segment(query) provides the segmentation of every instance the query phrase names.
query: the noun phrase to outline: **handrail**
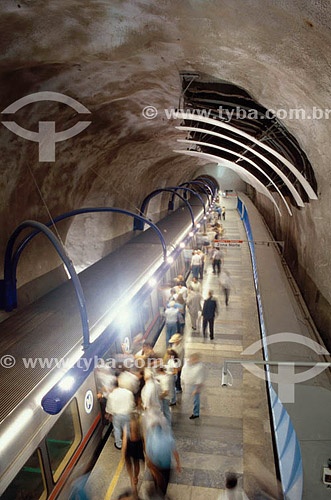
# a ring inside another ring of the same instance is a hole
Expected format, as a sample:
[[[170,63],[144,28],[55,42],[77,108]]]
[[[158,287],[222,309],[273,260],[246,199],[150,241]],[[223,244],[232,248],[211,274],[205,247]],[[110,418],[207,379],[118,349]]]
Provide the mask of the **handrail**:
[[[140,209],[140,213],[144,214],[147,206],[150,200],[154,197],[163,192],[171,192],[173,193],[176,188],[174,187],[168,187],[166,188],[160,188],[156,190],[153,191],[146,196],[141,205]],[[190,204],[185,198],[178,193],[175,192],[176,197],[177,196],[185,203],[189,210],[191,216],[192,222],[192,228],[194,228],[195,221],[194,216],[191,205]],[[134,220],[134,230],[143,230],[143,222]],[[202,201],[204,204],[203,200]]]
[[[169,189],[173,189],[174,191],[170,201],[169,200],[168,209],[173,211],[174,207],[174,200],[175,194],[177,190],[184,190],[185,192],[183,195],[186,200],[188,201],[186,197],[185,197],[188,191],[199,199],[202,205],[204,210],[204,214],[206,215],[206,205],[203,199],[198,192],[183,185],[186,184],[190,184],[188,183],[183,183],[178,186],[174,187],[169,187]]]
[[[85,299],[82,287],[80,281],[72,263],[61,243],[51,230],[46,225],[36,221],[30,220],[26,220],[19,225],[12,234],[8,242],[6,252],[11,252],[17,237],[25,228],[30,227],[36,228],[38,233],[43,232],[53,245],[58,254],[65,265],[71,278],[76,294],[80,311],[81,320],[83,332],[83,347],[85,351],[90,346],[89,337],[89,327]],[[4,289],[7,293],[10,288]],[[15,287],[16,285],[16,276],[15,278]],[[8,280],[8,273],[7,278]]]
[[[213,197],[213,194],[211,188],[202,181],[187,181],[180,184],[179,183],[178,189],[184,187],[194,184],[195,185],[199,185],[200,189],[202,189],[205,193],[209,202],[209,206],[210,205]],[[209,191],[208,193],[207,189],[208,187]],[[196,192],[195,190],[192,191]],[[210,200],[209,198],[210,196]]]
[[[15,251],[14,256],[12,256],[15,240],[9,241],[6,248],[4,264],[4,274],[5,290],[4,294],[5,300],[5,310],[10,311],[17,306],[16,279],[17,266],[21,253],[32,238],[41,232],[38,230],[31,233],[23,240]],[[146,218],[126,210],[113,207],[85,207],[87,208],[76,209],[65,213],[59,216],[45,224],[46,227],[50,227],[55,223],[73,216],[88,213],[104,212],[117,213],[127,215],[144,222],[151,226],[158,236],[162,245],[164,261],[166,261],[167,255],[167,250],[164,238],[160,230],[156,225]]]

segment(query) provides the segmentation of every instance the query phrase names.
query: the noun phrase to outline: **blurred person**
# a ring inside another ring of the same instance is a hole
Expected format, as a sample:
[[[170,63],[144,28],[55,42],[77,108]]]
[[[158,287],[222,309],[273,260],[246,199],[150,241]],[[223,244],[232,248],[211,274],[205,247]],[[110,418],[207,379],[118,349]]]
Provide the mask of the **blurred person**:
[[[68,500],[90,500],[91,497],[85,488],[86,483],[89,477],[89,474],[84,474],[84,475],[74,480],[71,485],[70,490],[68,496]],[[22,496],[23,491],[21,490],[19,495],[15,496],[15,499],[28,500],[32,499],[32,495],[31,497],[28,493],[25,497],[24,493]]]
[[[217,274],[219,277],[221,270],[221,264],[225,263],[224,262],[224,256],[223,252],[220,249],[216,248],[213,254],[212,266],[213,268],[213,274],[216,274],[216,268],[217,270]]]
[[[122,436],[123,430],[126,424],[130,423],[130,417],[131,413],[135,410],[135,403],[133,393],[129,390],[121,386],[121,380],[118,381],[119,386],[112,391],[108,396],[107,400],[106,409],[107,414],[112,415],[112,420],[114,429],[115,447],[120,450],[122,446]]]
[[[184,300],[185,301],[187,297],[187,288],[181,283],[174,287],[177,294],[182,296]],[[177,298],[178,300],[178,297]]]
[[[117,497],[117,500],[139,500],[134,494],[132,490],[131,490],[128,489],[123,492]]]
[[[199,275],[201,281],[203,279],[204,269],[205,261],[205,257],[204,253],[200,250],[198,250],[198,254],[200,257],[200,262]]]
[[[97,392],[97,398],[99,401],[101,408],[102,419],[103,425],[108,425],[109,421],[106,417],[106,410],[107,398],[110,393],[118,386],[117,378],[110,367],[105,365],[98,365],[94,370]]]
[[[178,315],[178,311],[175,307],[175,301],[173,301],[169,303],[169,307],[165,310],[164,316],[165,315],[166,337],[166,345],[168,346],[170,337],[176,333],[177,329]]]
[[[190,282],[189,289],[195,292],[197,292],[201,293],[201,285],[196,277],[193,277],[192,281]]]
[[[141,399],[144,410],[149,410],[147,409],[155,408],[161,411],[161,405],[160,398],[161,390],[159,382],[153,377],[153,371],[149,368],[145,368],[144,372],[144,376],[145,384],[141,392]]]
[[[199,277],[200,269],[201,259],[198,253],[197,252],[193,252],[192,258],[191,261],[191,269],[193,277],[195,277],[197,280]]]
[[[179,293],[174,307],[178,310],[177,327],[177,332],[182,333],[184,329],[185,325],[185,302],[183,296]]]
[[[182,372],[182,380],[184,384],[184,390],[193,397],[194,404],[193,408],[193,412],[189,419],[194,419],[199,418],[200,412],[200,393],[204,383],[206,377],[205,368],[203,364],[200,360],[200,355],[197,353],[193,353],[185,363]]]
[[[220,280],[220,284],[222,288],[225,298],[225,305],[228,306],[229,302],[230,293],[232,286],[232,280],[229,271],[225,270],[221,273]]]
[[[166,370],[163,366],[158,366],[157,369],[156,378],[160,385],[161,392],[160,393],[161,407],[163,414],[167,420],[171,427],[171,414],[169,405],[172,397],[173,390],[172,377]]]
[[[142,349],[136,353],[135,357],[138,358],[142,358],[146,360],[146,359],[154,354],[154,352],[152,344],[148,342],[144,342]]]
[[[182,392],[181,383],[181,371],[184,359],[184,343],[183,336],[178,333],[174,334],[169,341],[169,343],[173,351],[176,353],[175,359],[177,366],[177,370],[175,382],[175,387],[176,393]]]
[[[199,312],[203,310],[202,309],[201,303],[203,299],[202,295],[201,295],[200,291],[191,291],[187,301],[187,307],[190,315],[191,321],[192,330],[197,330],[197,324]]]
[[[202,313],[203,321],[203,336],[206,337],[206,330],[208,324],[209,326],[210,341],[214,339],[214,323],[215,317],[218,313],[219,306],[217,300],[213,296],[213,290],[209,290],[208,297],[204,302]]]
[[[235,473],[226,473],[226,478],[225,489],[218,498],[217,500],[249,500],[249,499],[243,490],[238,484],[238,479]]]
[[[208,248],[210,245],[210,239],[207,233],[208,232],[204,232],[202,236],[202,245],[204,248]]]
[[[145,445],[146,463],[151,473],[156,488],[162,495],[166,495],[166,493],[170,477],[171,471],[172,455],[175,459],[177,472],[180,473],[181,469],[180,461],[178,453],[176,449],[175,442],[169,426],[165,427],[156,421],[155,423],[147,428],[144,437]]]
[[[127,370],[125,370],[120,374],[118,378],[118,382],[120,386],[129,390],[134,394],[138,392],[140,385],[140,380],[138,374],[135,372]]]
[[[224,222],[225,220],[226,214],[226,210],[224,205],[222,208],[222,215]]]
[[[171,396],[169,406],[173,406],[176,405],[176,385],[178,369],[179,362],[176,351],[175,351],[169,346],[164,357],[165,368],[167,374],[171,375],[172,385]]]
[[[137,498],[137,490],[140,468],[140,460],[144,461],[144,453],[142,435],[137,414],[133,413],[131,416],[129,424],[126,425],[123,432],[122,456],[125,461],[127,470],[130,480],[134,496],[134,498]]]
[[[185,280],[183,276],[184,275],[179,274],[175,279],[176,283],[176,286],[181,285],[185,287],[186,285]]]

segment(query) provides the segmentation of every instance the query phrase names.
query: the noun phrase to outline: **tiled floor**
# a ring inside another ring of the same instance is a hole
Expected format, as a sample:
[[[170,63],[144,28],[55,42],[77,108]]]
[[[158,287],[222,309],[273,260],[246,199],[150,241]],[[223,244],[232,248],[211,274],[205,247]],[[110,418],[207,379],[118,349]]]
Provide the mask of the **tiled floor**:
[[[200,419],[188,420],[193,408],[189,397],[185,394],[179,395],[176,406],[172,408],[172,426],[183,470],[181,474],[173,472],[168,491],[169,497],[173,500],[217,499],[224,484],[226,471],[232,471],[244,476],[245,490],[249,493],[256,484],[255,472],[249,466],[251,461],[262,461],[270,473],[271,481],[275,478],[265,388],[260,380],[245,372],[240,365],[232,365],[230,369],[233,379],[232,387],[221,387],[221,371],[224,358],[239,358],[244,348],[254,341],[259,339],[259,329],[249,253],[246,243],[240,248],[227,249],[224,266],[230,273],[234,286],[231,292],[229,307],[225,306],[218,279],[212,272],[211,264],[207,264],[203,281],[203,296],[207,297],[208,289],[213,289],[219,300],[220,308],[219,314],[215,322],[215,339],[211,341],[203,338],[201,333],[192,332],[188,313],[185,330],[185,344],[186,356],[194,352],[199,352],[207,370],[207,379],[201,397]],[[245,233],[237,211],[228,206],[227,217],[224,223],[227,239],[245,239]],[[115,498],[129,483],[124,466],[111,499]],[[140,495],[144,499],[144,493],[151,479],[147,471],[141,473]],[[165,336],[161,334],[157,347],[158,352],[165,350]],[[114,452],[112,448],[109,470],[116,469],[120,457],[115,465],[112,465]],[[95,499],[103,499],[105,495],[100,489]],[[107,485],[113,476],[110,472]]]

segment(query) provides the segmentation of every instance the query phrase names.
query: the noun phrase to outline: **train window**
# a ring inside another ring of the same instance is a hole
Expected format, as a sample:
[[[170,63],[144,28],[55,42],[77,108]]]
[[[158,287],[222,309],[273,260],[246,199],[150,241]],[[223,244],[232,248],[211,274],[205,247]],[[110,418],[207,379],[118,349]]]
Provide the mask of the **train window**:
[[[49,456],[54,482],[57,481],[74,453],[81,440],[82,435],[81,430],[76,399],[74,399],[65,410],[47,435],[46,438],[46,444]]]
[[[153,317],[152,307],[151,298],[149,295],[144,301],[142,304],[141,309],[141,316],[144,330],[145,332],[148,328],[148,327],[152,321]]]
[[[16,500],[24,498],[31,500],[45,500],[47,497],[47,488],[42,463],[40,451],[38,448],[30,457],[0,498],[3,500]]]

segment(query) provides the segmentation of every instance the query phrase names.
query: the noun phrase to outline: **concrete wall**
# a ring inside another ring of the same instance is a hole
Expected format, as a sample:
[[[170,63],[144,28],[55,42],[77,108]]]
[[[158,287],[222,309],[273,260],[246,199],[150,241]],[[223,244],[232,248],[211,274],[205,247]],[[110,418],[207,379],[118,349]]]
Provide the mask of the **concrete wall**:
[[[179,69],[200,71],[232,82],[246,89],[265,107],[274,109],[300,107],[310,111],[313,106],[329,107],[330,57],[329,2],[257,0],[166,0],[162,2],[151,0],[39,0],[2,0],[0,7],[0,111],[21,97],[40,91],[59,92],[77,99],[91,111],[91,125],[79,135],[56,145],[56,162],[39,163],[37,144],[18,137],[0,125],[1,166],[0,189],[0,258],[1,262],[9,235],[22,220],[30,218],[45,221],[71,209],[91,205],[112,205],[135,210],[146,194],[161,185],[177,184],[193,177],[206,162],[172,153],[178,146],[176,139],[184,136],[173,128],[178,123],[167,118],[164,108],[177,108],[180,91]],[[308,263],[308,273],[324,298],[331,299],[326,275],[331,234],[327,218],[330,180],[330,126],[327,120],[284,120],[285,124],[301,143],[313,166],[319,187],[320,201],[294,219],[298,229],[287,237],[291,240],[300,235],[300,242],[321,240],[317,254],[307,243],[308,254],[299,262]],[[131,231],[131,221],[115,216],[84,219],[67,238],[70,222],[62,223],[58,231],[82,267],[101,256],[109,247],[109,241]],[[44,276],[50,289],[56,283],[46,274],[59,268],[60,262],[43,237],[39,239],[24,252],[19,268],[17,283],[21,286]],[[71,108],[60,104],[44,102],[26,106],[15,114],[14,120],[26,129],[38,131],[38,121],[56,121],[56,131],[68,129],[81,119]],[[148,105],[154,105],[159,112],[155,119],[145,119],[141,111]],[[160,211],[166,210],[167,198],[163,196]],[[317,270],[311,269],[317,259]],[[60,271],[59,279],[66,275]]]

